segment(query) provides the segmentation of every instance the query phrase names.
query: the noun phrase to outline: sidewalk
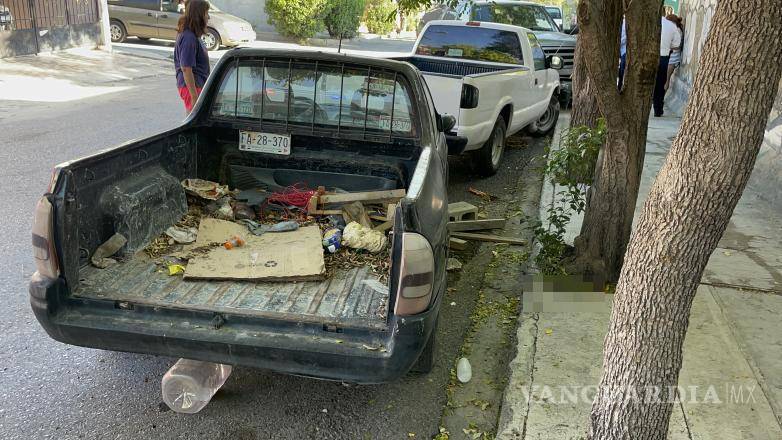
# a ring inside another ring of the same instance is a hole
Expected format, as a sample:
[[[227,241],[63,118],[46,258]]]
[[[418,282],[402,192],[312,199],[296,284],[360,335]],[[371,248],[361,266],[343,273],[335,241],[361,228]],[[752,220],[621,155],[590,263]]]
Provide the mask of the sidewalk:
[[[747,188],[718,247],[712,255],[695,298],[684,348],[684,361],[679,383],[683,401],[674,406],[669,432],[669,439],[782,439],[782,252],[778,213],[759,200],[757,191]],[[505,395],[497,439],[585,439],[593,393],[588,390],[600,382],[603,342],[610,314],[610,296],[598,295],[609,299],[592,304],[590,311],[524,312],[520,318],[517,355],[511,365],[511,374]],[[642,205],[678,129],[679,120],[674,118],[650,119],[648,142],[637,212]],[[570,286],[554,289],[536,284],[532,289],[525,289],[525,295],[550,297],[555,292],[578,290]],[[543,189],[540,218],[545,218],[545,207],[553,202],[555,189],[546,183]],[[567,231],[570,244],[579,231],[581,218],[574,218]],[[570,116],[562,115],[558,130],[568,125]],[[586,298],[590,293],[571,293]]]
[[[79,48],[54,53],[6,58],[0,65],[0,95],[6,101],[63,102],[87,98],[127,89],[130,81],[162,75],[173,75],[173,67],[171,61],[154,59],[89,49]]]

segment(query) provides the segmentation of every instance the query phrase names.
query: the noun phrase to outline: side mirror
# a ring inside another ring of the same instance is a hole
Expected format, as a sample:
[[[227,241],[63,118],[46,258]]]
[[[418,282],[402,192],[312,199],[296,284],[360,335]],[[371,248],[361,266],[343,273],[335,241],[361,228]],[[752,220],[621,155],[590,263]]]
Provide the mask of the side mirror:
[[[561,57],[557,56],[551,56],[549,62],[549,67],[556,70],[559,70],[563,68],[563,61]]]
[[[456,119],[453,115],[445,114],[440,117],[441,121],[441,132],[448,133],[455,127],[456,123]]]

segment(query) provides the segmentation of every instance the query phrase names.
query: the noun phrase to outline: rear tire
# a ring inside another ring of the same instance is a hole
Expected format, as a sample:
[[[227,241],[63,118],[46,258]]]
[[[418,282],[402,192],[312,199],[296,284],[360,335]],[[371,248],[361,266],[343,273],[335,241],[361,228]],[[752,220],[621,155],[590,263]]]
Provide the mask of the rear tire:
[[[475,165],[475,171],[482,176],[486,177],[494,175],[499,170],[505,148],[505,144],[507,129],[506,121],[501,114],[496,121],[491,135],[481,148],[473,153]]]
[[[559,97],[555,93],[550,100],[546,112],[536,121],[529,125],[527,130],[530,135],[540,137],[550,134],[554,129],[558,120],[560,109]]]
[[[213,51],[219,49],[221,44],[221,40],[218,32],[212,28],[208,28],[206,33],[201,36],[201,40],[208,51]]]
[[[413,373],[424,374],[430,373],[434,366],[435,352],[435,337],[437,330],[437,323],[435,323],[428,340],[422,352],[413,366],[410,371]]]
[[[110,35],[112,43],[121,43],[125,41],[127,37],[127,32],[125,27],[121,21],[115,20],[110,20]]]

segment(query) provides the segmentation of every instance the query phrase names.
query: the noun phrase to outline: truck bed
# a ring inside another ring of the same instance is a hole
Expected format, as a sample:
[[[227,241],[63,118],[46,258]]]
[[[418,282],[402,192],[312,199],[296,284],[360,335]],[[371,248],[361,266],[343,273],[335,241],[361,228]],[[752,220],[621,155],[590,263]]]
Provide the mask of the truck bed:
[[[388,290],[367,267],[336,271],[328,280],[294,283],[217,281],[188,281],[179,276],[170,276],[151,261],[134,259],[103,269],[88,266],[81,269],[79,286],[73,295],[78,298],[123,301],[146,305],[264,317],[300,322],[313,322],[335,324],[345,327],[379,329],[386,327]]]
[[[463,77],[465,76],[491,73],[520,68],[521,66],[508,65],[504,64],[494,64],[473,62],[457,59],[452,60],[441,58],[417,56],[397,58],[397,60],[411,63],[422,72],[432,74]]]

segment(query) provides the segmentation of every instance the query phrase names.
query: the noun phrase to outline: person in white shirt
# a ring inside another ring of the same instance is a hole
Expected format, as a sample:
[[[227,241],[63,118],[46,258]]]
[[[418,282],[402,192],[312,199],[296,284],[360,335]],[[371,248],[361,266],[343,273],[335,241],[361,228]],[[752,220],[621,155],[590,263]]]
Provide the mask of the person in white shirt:
[[[670,54],[673,49],[678,49],[681,41],[681,36],[676,25],[664,17],[661,17],[661,34],[660,55],[654,90],[653,99],[654,113],[655,117],[661,117],[663,114],[663,109],[665,93],[665,85],[667,81],[667,74]]]
[[[669,60],[666,84],[665,85],[665,90],[667,91],[670,85],[670,81],[675,69],[681,64],[684,38],[684,30],[681,18],[673,14],[669,14],[666,18],[676,24],[679,34],[679,39],[680,43],[678,48],[672,50]]]

